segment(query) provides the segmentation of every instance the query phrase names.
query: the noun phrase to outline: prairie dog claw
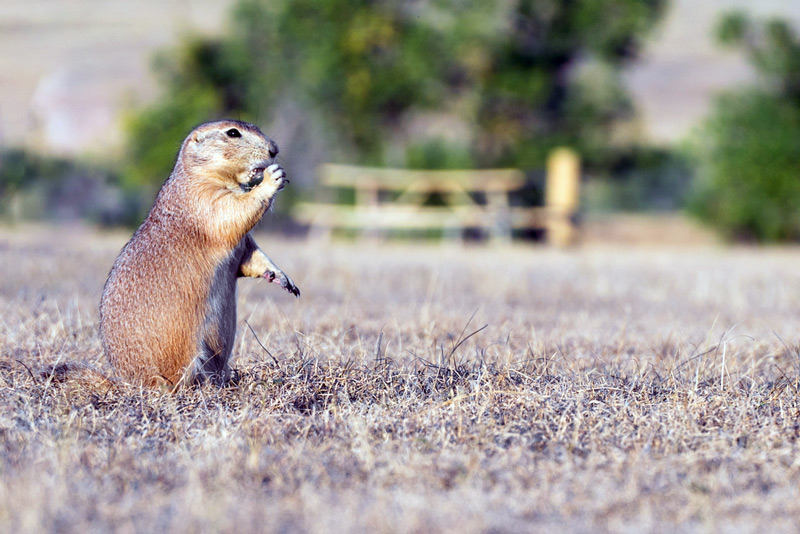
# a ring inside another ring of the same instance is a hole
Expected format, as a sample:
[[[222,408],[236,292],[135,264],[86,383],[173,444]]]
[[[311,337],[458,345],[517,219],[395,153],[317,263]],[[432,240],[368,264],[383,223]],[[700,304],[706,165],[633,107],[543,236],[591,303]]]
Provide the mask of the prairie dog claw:
[[[268,282],[278,284],[288,292],[296,297],[300,297],[300,290],[292,280],[286,274],[281,271],[276,272],[272,271],[266,271],[263,276]]]

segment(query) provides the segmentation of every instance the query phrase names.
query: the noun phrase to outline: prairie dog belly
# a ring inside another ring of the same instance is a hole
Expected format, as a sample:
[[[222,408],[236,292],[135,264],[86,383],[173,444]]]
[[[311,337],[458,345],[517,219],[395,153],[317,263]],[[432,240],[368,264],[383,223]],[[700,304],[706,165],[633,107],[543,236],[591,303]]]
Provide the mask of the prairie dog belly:
[[[206,304],[206,313],[202,327],[199,332],[198,353],[194,362],[194,376],[206,378],[219,386],[228,382],[231,374],[230,361],[236,330],[236,289],[238,268],[245,250],[244,242],[240,242],[228,258],[218,266],[213,276]]]

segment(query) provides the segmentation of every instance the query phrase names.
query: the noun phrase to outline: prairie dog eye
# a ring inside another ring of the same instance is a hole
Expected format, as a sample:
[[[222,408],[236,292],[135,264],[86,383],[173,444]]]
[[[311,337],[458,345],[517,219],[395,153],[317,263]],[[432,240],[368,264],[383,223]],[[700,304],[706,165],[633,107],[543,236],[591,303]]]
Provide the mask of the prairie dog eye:
[[[241,134],[239,130],[235,128],[231,128],[224,133],[226,133],[228,137],[235,138],[240,138]]]

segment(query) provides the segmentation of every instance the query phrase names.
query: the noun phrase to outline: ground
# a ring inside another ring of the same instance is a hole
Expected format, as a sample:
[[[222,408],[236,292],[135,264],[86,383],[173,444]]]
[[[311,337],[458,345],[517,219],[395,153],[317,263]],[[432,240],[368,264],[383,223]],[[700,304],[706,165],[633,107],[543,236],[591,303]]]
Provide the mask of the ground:
[[[654,245],[620,246],[588,244],[568,251],[525,245],[503,247],[354,243],[315,244],[257,236],[265,251],[295,279],[304,294],[297,300],[260,280],[239,282],[239,328],[235,351],[240,383],[224,389],[206,387],[173,392],[99,383],[81,365],[107,371],[97,333],[97,306],[105,277],[126,235],[47,227],[0,229],[0,528],[15,532],[194,531],[327,532],[521,532],[559,529],[565,532],[744,532],[793,531],[800,520],[798,393],[800,249]],[[54,363],[74,366],[66,376],[52,374]]]

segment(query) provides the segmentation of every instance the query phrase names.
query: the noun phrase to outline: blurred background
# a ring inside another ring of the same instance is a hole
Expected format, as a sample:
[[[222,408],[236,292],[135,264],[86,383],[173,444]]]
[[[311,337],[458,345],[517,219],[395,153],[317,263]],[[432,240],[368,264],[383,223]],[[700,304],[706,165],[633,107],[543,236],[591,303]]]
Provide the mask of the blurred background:
[[[577,160],[580,186],[566,216],[585,237],[631,239],[647,234],[678,241],[717,239],[752,242],[794,242],[800,239],[800,3],[784,0],[583,0],[564,2],[552,0],[423,0],[403,2],[352,0],[219,0],[101,1],[7,0],[0,4],[0,220],[13,224],[28,221],[77,221],[106,226],[137,226],[172,167],[180,141],[198,123],[225,117],[255,122],[281,146],[281,160],[293,182],[282,194],[269,226],[300,235],[316,222],[303,214],[324,205],[348,206],[348,217],[359,210],[359,183],[344,184],[319,170],[326,162],[371,168],[430,170],[516,169],[505,203],[509,209],[548,205],[548,166],[556,149],[566,147]],[[491,203],[492,191],[466,185],[472,178],[455,174],[412,202],[418,213],[450,208],[455,186],[480,217]],[[371,199],[400,215],[411,189],[442,174],[388,175],[396,184]],[[534,215],[507,229],[517,239],[542,238]],[[440,237],[435,228],[417,235]]]

